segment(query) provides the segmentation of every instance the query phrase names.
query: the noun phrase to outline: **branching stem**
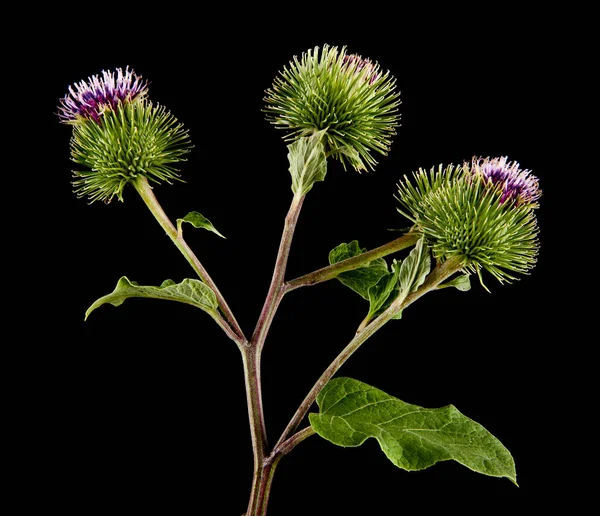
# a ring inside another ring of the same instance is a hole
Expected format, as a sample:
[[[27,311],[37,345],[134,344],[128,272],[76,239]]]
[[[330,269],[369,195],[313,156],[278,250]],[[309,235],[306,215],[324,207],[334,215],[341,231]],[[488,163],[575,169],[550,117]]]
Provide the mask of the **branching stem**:
[[[462,259],[456,258],[451,258],[436,267],[429,275],[423,284],[414,292],[404,298],[400,298],[392,303],[384,312],[358,332],[352,340],[327,368],[311,389],[282,434],[274,449],[276,451],[282,449],[290,436],[301,422],[321,391],[327,383],[357,349],[370,337],[399,312],[427,293],[435,289],[445,280],[461,269],[464,265]]]
[[[449,260],[438,266],[419,289],[404,299],[399,299],[377,318],[361,326],[356,335],[324,372],[303,401],[273,449],[269,454],[261,388],[261,357],[267,335],[278,307],[284,295],[297,288],[314,285],[334,278],[343,272],[356,269],[372,261],[414,245],[419,237],[410,232],[380,247],[286,282],[285,275],[293,237],[305,196],[295,195],[286,218],[271,282],[258,322],[250,341],[246,339],[231,310],[212,279],[159,204],[147,180],[141,177],[135,184],[136,189],[158,222],[198,275],[215,293],[222,313],[217,313],[215,319],[231,339],[236,342],[242,354],[254,460],[253,484],[247,512],[247,516],[265,516],[273,476],[280,459],[301,442],[316,432],[309,426],[298,432],[293,433],[306,415],[321,390],[347,360],[363,343],[401,310],[429,291],[435,289],[443,281],[459,270],[463,264],[457,260]]]
[[[245,345],[247,341],[241,328],[237,322],[231,310],[212,279],[197,257],[187,244],[168,217],[159,203],[148,181],[144,176],[140,176],[133,184],[148,208],[173,242],[183,255],[203,282],[212,289],[217,298],[219,306],[225,319],[218,314],[216,318],[217,322],[224,330],[227,334],[238,346]]]
[[[289,281],[285,285],[285,293],[300,287],[311,286],[335,278],[341,273],[359,268],[374,260],[415,245],[419,238],[417,234],[409,232],[402,236],[384,245],[351,258],[343,260],[331,265]]]
[[[271,282],[259,319],[252,337],[249,343],[241,349],[244,360],[244,367],[246,379],[246,387],[254,460],[254,468],[253,483],[247,512],[247,516],[263,516],[266,512],[272,478],[279,459],[275,458],[268,463],[265,462],[267,451],[267,439],[262,399],[260,375],[260,365],[262,352],[266,338],[276,311],[284,293],[284,278],[294,233],[303,202],[305,196],[294,196],[286,218]]]

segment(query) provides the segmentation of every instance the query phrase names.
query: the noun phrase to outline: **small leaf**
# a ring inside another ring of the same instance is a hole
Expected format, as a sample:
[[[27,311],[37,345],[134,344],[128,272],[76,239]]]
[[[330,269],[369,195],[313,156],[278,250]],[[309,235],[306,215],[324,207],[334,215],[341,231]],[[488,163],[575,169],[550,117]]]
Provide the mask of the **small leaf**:
[[[359,172],[362,170],[368,171],[368,170],[363,161],[358,150],[351,146],[344,146],[336,149],[335,154],[340,154],[344,156],[355,170]],[[345,166],[345,162],[342,160],[343,165]]]
[[[471,287],[469,275],[463,274],[451,280],[441,284],[436,288],[440,289],[448,287],[454,287],[461,291],[469,291]]]
[[[289,170],[292,177],[292,191],[297,195],[304,195],[311,189],[315,182],[324,180],[327,170],[327,164],[325,150],[322,141],[325,130],[316,132],[310,136],[300,138],[288,146],[288,158],[290,165]]]
[[[182,302],[199,308],[211,314],[215,314],[218,308],[218,303],[215,295],[212,289],[200,281],[195,279],[184,279],[181,283],[177,284],[171,280],[165,280],[159,287],[151,286],[141,286],[135,282],[133,282],[124,276],[119,279],[116,287],[113,292],[100,298],[92,304],[85,314],[85,320],[97,308],[104,304],[109,303],[115,306],[120,306],[127,298],[151,298]]]
[[[397,294],[398,276],[398,271],[396,267],[393,267],[393,270],[386,275],[382,276],[376,284],[369,288],[369,300],[370,304],[369,313],[367,317],[370,318],[386,307],[389,306],[396,296],[392,294]]]
[[[384,276],[388,274],[388,268],[387,264],[383,258],[378,258],[359,268],[341,273],[336,277],[340,282],[356,292],[369,302],[369,289],[376,284]],[[361,249],[357,241],[355,240],[349,243],[343,243],[332,250],[329,254],[329,263],[333,264],[343,260],[357,256],[363,253],[365,249]]]
[[[225,238],[214,226],[209,220],[200,213],[196,211],[192,211],[184,217],[177,220],[177,230],[180,235],[182,231],[182,224],[185,222],[190,223],[193,227],[205,229],[214,233],[223,238]]]
[[[401,303],[413,291],[422,285],[430,271],[431,261],[427,248],[423,244],[423,239],[420,239],[403,262],[396,260],[393,261],[391,275],[395,276],[396,281],[393,283],[393,287],[387,292],[383,292],[381,297],[376,304],[372,303],[369,314],[366,319],[367,323],[374,316],[379,314],[388,308],[394,302]],[[391,318],[394,320],[398,320],[402,318],[402,309]]]
[[[427,246],[425,246],[423,238],[421,238],[400,266],[399,278],[401,294],[405,297],[411,292],[417,289],[425,280],[431,269],[431,261]]]
[[[425,469],[440,461],[455,460],[473,471],[492,476],[510,478],[516,485],[516,473],[512,456],[499,440],[479,424],[463,415],[452,405],[436,409],[428,409],[406,403],[364,383],[348,378],[337,378],[330,381],[316,399],[321,412],[309,414],[310,425],[317,433],[334,444],[345,447],[359,446],[368,438],[376,438],[383,452],[397,467],[410,471]]]

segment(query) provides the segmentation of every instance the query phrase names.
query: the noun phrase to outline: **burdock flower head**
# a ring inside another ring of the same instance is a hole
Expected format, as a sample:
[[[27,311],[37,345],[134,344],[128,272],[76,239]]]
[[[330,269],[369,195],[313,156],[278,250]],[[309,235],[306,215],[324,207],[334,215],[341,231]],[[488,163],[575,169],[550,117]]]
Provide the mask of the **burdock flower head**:
[[[529,170],[521,170],[518,162],[509,162],[506,157],[496,158],[495,159],[474,157],[470,165],[466,162],[463,166],[469,169],[471,174],[480,176],[484,178],[491,184],[498,185],[502,192],[500,202],[514,201],[517,204],[527,203],[532,205],[541,195],[538,180]]]
[[[171,181],[179,178],[179,173],[171,164],[184,160],[184,156],[191,148],[188,133],[172,114],[162,106],[154,106],[147,98],[147,84],[127,67],[124,73],[121,68],[113,72],[104,70],[101,77],[95,75],[68,88],[69,92],[60,102],[58,115],[61,121],[74,126],[71,141],[71,159],[86,169],[73,171],[75,192],[80,196],[87,196],[91,202],[98,200],[109,202],[115,197],[123,201],[123,189],[129,183],[135,184],[139,179],[144,178],[152,182]]]
[[[481,270],[485,269],[501,282],[517,279],[514,273],[526,274],[535,265],[539,248],[538,228],[534,210],[539,206],[535,201],[541,196],[537,178],[505,158],[483,159],[475,157],[469,165],[434,168],[428,172],[421,169],[414,174],[415,184],[411,184],[406,178],[398,186],[399,211],[414,223],[413,231],[424,236],[435,257],[442,260],[452,257],[462,258],[466,269],[478,272],[481,281]]]
[[[137,98],[143,98],[147,93],[147,83],[127,67],[124,73],[120,67],[115,71],[102,71],[102,79],[97,75],[90,77],[87,82],[82,81],[68,88],[69,92],[60,102],[58,117],[64,123],[73,124],[87,120],[92,120],[99,123],[101,115],[107,110],[116,110],[120,104],[130,102]]]
[[[274,81],[272,87],[266,91],[266,118],[277,127],[287,130],[286,140],[291,141],[324,130],[324,141],[326,153],[340,159],[344,166],[349,164],[358,171],[374,168],[376,161],[372,153],[386,154],[399,119],[397,108],[399,104],[399,95],[395,90],[395,79],[387,72],[383,73],[378,64],[354,54],[347,54],[345,48],[340,49],[324,45],[322,49],[317,47],[303,54],[299,60],[296,56]]]

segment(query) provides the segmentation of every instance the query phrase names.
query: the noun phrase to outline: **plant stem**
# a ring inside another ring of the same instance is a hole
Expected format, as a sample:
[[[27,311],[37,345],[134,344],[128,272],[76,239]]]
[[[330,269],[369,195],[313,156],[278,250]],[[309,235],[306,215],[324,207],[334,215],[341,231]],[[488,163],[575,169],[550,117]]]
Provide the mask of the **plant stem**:
[[[147,206],[158,222],[204,283],[212,289],[216,296],[220,308],[224,315],[227,322],[217,320],[219,324],[226,332],[230,338],[236,342],[239,346],[245,344],[247,341],[241,328],[237,322],[231,310],[214,282],[199,260],[172,223],[162,208],[153,192],[152,188],[145,177],[141,176],[138,180],[133,183],[136,189]]]
[[[374,260],[404,249],[416,244],[420,237],[410,232],[384,245],[351,258],[346,259],[331,265],[289,281],[285,285],[285,293],[300,287],[309,286],[332,279],[336,277],[343,272],[349,271],[361,267]]]
[[[464,264],[461,258],[453,257],[438,265],[428,276],[424,283],[414,292],[404,298],[395,301],[380,315],[357,334],[327,368],[306,396],[281,436],[274,448],[275,452],[283,448],[289,437],[303,419],[321,391],[327,383],[357,349],[371,336],[399,312],[427,293],[435,289],[445,280],[461,269]]]
[[[261,467],[255,472],[252,489],[250,504],[245,516],[265,516],[267,511],[268,502],[274,474],[277,466],[282,457],[288,453],[298,444],[315,433],[312,427],[307,427],[290,438],[268,457],[265,457]]]
[[[270,462],[263,464],[255,478],[253,484],[252,494],[250,504],[247,511],[244,516],[265,516],[267,513],[267,509],[270,491],[274,474],[277,466],[282,457],[282,454]]]
[[[246,382],[246,388],[254,461],[254,469],[252,489],[246,516],[264,516],[266,512],[273,475],[280,458],[279,456],[268,462],[266,460],[267,440],[261,390],[260,369],[261,356],[267,334],[278,306],[284,293],[284,278],[294,233],[303,202],[305,196],[294,196],[286,218],[271,282],[267,296],[253,335],[249,343],[241,349],[243,357]]]
[[[287,454],[301,442],[308,438],[316,433],[314,429],[310,426],[308,426],[283,442],[277,447],[273,451],[266,459],[267,464],[275,460],[279,459],[283,456]]]
[[[284,285],[284,278],[293,237],[295,229],[304,199],[304,196],[295,195],[292,201],[290,208],[286,217],[275,266],[269,290],[259,319],[250,343],[260,349],[264,346],[265,339],[278,306],[285,292]]]
[[[262,399],[260,361],[260,353],[253,347],[241,347],[243,361],[246,391],[248,410],[249,415],[254,465],[252,489],[247,514],[254,516],[261,513],[256,512],[258,505],[262,503],[259,499],[259,494],[264,492],[263,478],[264,474],[264,461],[267,451],[266,431]]]

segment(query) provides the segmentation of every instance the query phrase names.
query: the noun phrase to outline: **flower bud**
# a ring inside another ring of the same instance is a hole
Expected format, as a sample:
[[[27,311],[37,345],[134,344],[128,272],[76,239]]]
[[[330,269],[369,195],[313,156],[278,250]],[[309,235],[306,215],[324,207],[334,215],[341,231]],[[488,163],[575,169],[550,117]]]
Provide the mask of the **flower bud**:
[[[325,131],[324,141],[326,153],[340,160],[345,168],[348,164],[358,171],[374,168],[376,161],[372,153],[386,154],[399,119],[396,108],[399,104],[399,95],[395,90],[395,79],[387,72],[383,73],[378,64],[354,54],[347,54],[345,48],[340,49],[324,45],[322,49],[317,47],[303,54],[299,60],[296,56],[274,81],[272,87],[266,91],[266,117],[272,124],[287,131],[286,141],[292,141],[319,131]]]

